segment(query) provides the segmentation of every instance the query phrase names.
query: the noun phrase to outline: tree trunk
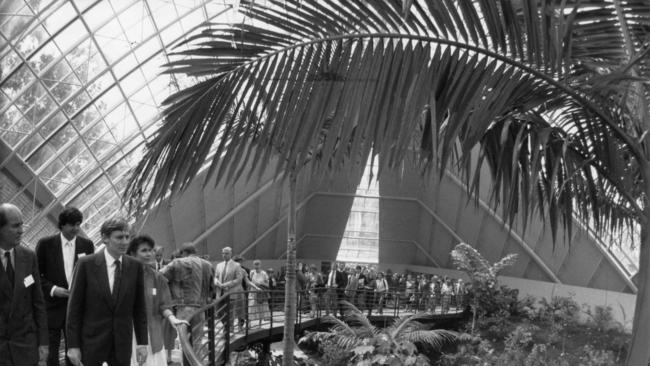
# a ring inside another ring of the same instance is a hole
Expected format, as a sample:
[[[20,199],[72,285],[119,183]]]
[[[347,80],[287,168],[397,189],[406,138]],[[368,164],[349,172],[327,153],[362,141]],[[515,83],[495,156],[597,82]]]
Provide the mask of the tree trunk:
[[[296,172],[292,170],[289,176],[289,182],[290,186],[289,190],[290,200],[289,204],[288,225],[287,257],[286,266],[285,303],[284,309],[285,317],[283,339],[283,366],[293,366],[294,339],[297,304],[296,281]]]
[[[634,316],[633,321],[633,329],[632,338],[628,355],[626,365],[631,366],[647,365],[650,358],[650,282],[648,278],[650,267],[650,231],[648,227],[648,221],[650,214],[647,201],[644,210],[644,216],[641,220],[641,237],[638,282],[638,291],[636,299]],[[650,191],[650,181],[647,177],[644,181],[647,198]]]

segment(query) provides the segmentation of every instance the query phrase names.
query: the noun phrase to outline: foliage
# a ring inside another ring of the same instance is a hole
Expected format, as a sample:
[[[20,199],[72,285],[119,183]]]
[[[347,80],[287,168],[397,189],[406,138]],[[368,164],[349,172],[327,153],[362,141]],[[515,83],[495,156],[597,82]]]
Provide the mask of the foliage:
[[[301,338],[298,345],[302,349],[312,357],[317,358],[322,365],[340,365],[344,364],[365,365],[393,365],[397,362],[406,365],[423,365],[428,364],[427,358],[418,352],[418,345],[426,345],[435,349],[439,349],[444,345],[457,339],[458,333],[442,329],[428,330],[419,320],[432,316],[423,313],[397,319],[395,323],[384,329],[379,329],[372,325],[364,314],[352,304],[344,301],[346,311],[344,321],[328,316],[322,318],[324,322],[329,322],[332,326],[328,332],[312,332]]]
[[[504,268],[512,265],[516,262],[517,254],[510,254],[504,257],[495,263],[491,264],[473,247],[465,243],[458,243],[451,252],[451,256],[455,267],[459,270],[467,274],[472,285],[478,284],[482,287],[486,286],[490,283],[497,283],[497,276]]]
[[[485,317],[476,322],[478,333],[474,338],[460,343],[455,353],[443,354],[439,365],[450,366],[456,365],[551,366],[567,366],[618,365],[625,359],[631,336],[623,331],[623,326],[614,320],[611,307],[596,307],[592,310],[586,308],[582,309],[572,298],[555,296],[549,301],[541,300],[534,304],[531,298],[524,298],[516,308],[529,309],[512,315]],[[589,320],[585,324],[581,319],[581,311],[587,313]]]
[[[650,22],[644,1],[621,2],[616,0],[482,1],[466,0],[414,1],[247,1],[241,1],[237,9],[244,20],[237,24],[210,23],[180,45],[165,71],[198,78],[198,83],[174,94],[164,102],[164,122],[150,141],[144,156],[127,185],[126,198],[134,209],[143,210],[171,194],[182,192],[208,162],[207,178],[232,184],[241,177],[261,176],[273,160],[276,178],[316,155],[313,173],[320,177],[342,172],[371,154],[380,157],[378,174],[414,162],[426,173],[442,173],[451,166],[459,170],[469,192],[478,197],[486,167],[490,172],[491,198],[507,224],[539,217],[547,223],[554,239],[559,231],[572,238],[575,216],[593,226],[597,234],[610,230],[621,232],[649,219],[644,197],[650,190],[646,132],[649,69],[646,23]],[[635,329],[649,329],[650,316],[644,293],[639,294],[637,308]],[[648,353],[640,348],[643,341],[636,337],[639,356],[647,361]]]
[[[503,312],[507,313],[514,309],[512,305],[516,303],[518,291],[509,289],[504,286],[498,287],[497,276],[505,267],[513,265],[517,258],[517,254],[510,254],[493,264],[489,263],[476,249],[465,243],[459,243],[451,252],[452,259],[454,264],[457,269],[464,272],[469,278],[469,282],[467,286],[467,294],[472,305],[473,318],[472,321],[472,333],[477,318]]]

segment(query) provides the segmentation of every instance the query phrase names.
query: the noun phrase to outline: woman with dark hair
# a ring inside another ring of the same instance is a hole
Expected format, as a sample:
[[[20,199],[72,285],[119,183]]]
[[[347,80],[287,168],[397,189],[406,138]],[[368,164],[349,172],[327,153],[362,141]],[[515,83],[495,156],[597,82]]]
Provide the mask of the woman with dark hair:
[[[144,270],[144,281],[145,298],[147,321],[149,337],[148,353],[145,364],[149,366],[163,366],[168,364],[167,356],[163,346],[163,322],[165,318],[174,326],[183,323],[190,325],[185,321],[176,318],[171,310],[172,306],[171,296],[166,277],[161,273],[155,270],[155,258],[154,251],[155,243],[153,239],[146,235],[140,235],[133,238],[130,242],[126,254],[139,260],[143,264]],[[139,365],[134,355],[131,360],[131,365],[135,366]]]

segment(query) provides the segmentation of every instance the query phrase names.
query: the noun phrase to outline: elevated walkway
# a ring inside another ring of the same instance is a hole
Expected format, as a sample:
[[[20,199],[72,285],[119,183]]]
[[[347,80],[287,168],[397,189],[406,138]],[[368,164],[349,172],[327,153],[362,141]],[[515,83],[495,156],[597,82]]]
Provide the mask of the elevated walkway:
[[[231,352],[256,346],[261,352],[268,352],[271,343],[281,341],[283,337],[285,316],[283,309],[284,301],[284,291],[264,291],[263,293],[246,291],[224,295],[212,303],[197,310],[192,316],[192,320],[206,319],[202,326],[203,337],[198,341],[192,341],[192,330],[182,324],[178,329],[180,341],[184,357],[191,366],[222,365],[227,363]],[[368,318],[372,323],[381,326],[387,326],[397,318],[406,317],[425,312],[431,315],[426,321],[438,323],[456,320],[464,317],[464,295],[435,296],[415,294],[415,302],[405,298],[396,292],[387,293],[379,307],[380,296],[370,291],[359,291],[349,297]],[[298,335],[307,330],[325,329],[329,324],[326,318],[329,314],[328,293],[322,293],[312,315],[308,292],[299,292],[297,299],[298,312],[295,323],[295,334]],[[236,313],[238,307],[248,309],[244,314],[243,324],[239,327]],[[255,305],[255,298],[267,299],[265,304],[260,307]],[[340,309],[332,303],[333,312],[340,313]],[[201,332],[194,328],[195,335]]]

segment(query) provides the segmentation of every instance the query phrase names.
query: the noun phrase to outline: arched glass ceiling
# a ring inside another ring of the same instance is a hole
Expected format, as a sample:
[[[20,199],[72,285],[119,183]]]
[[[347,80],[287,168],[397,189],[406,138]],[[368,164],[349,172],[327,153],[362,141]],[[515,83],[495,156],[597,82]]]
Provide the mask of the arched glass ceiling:
[[[205,21],[229,20],[227,2],[203,0],[54,0],[13,0],[0,4],[0,136],[36,175],[52,192],[63,206],[69,204],[79,207],[85,213],[84,231],[95,240],[100,223],[121,209],[120,197],[125,185],[128,171],[140,157],[143,144],[156,128],[158,108],[164,98],[188,81],[159,74],[162,66],[168,61],[169,46],[175,44]],[[45,212],[27,219],[28,223],[44,218]],[[1,168],[8,164],[10,158],[2,156]]]
[[[187,80],[160,75],[160,66],[167,62],[169,47],[191,33],[205,20],[231,22],[236,16],[226,11],[235,0],[13,0],[0,2],[0,137],[33,171],[34,177],[45,184],[61,205],[72,204],[82,209],[86,216],[84,231],[96,241],[99,224],[121,208],[120,196],[124,188],[127,172],[139,158],[143,144],[156,128],[158,107],[166,96],[187,84]],[[46,210],[26,218],[30,231],[26,237],[39,238],[47,226],[39,224],[52,204],[46,201]],[[627,261],[625,251],[618,251],[615,255],[626,263],[636,263],[635,257]],[[0,170],[8,165],[12,157],[0,156]],[[29,181],[22,189],[30,187]]]

